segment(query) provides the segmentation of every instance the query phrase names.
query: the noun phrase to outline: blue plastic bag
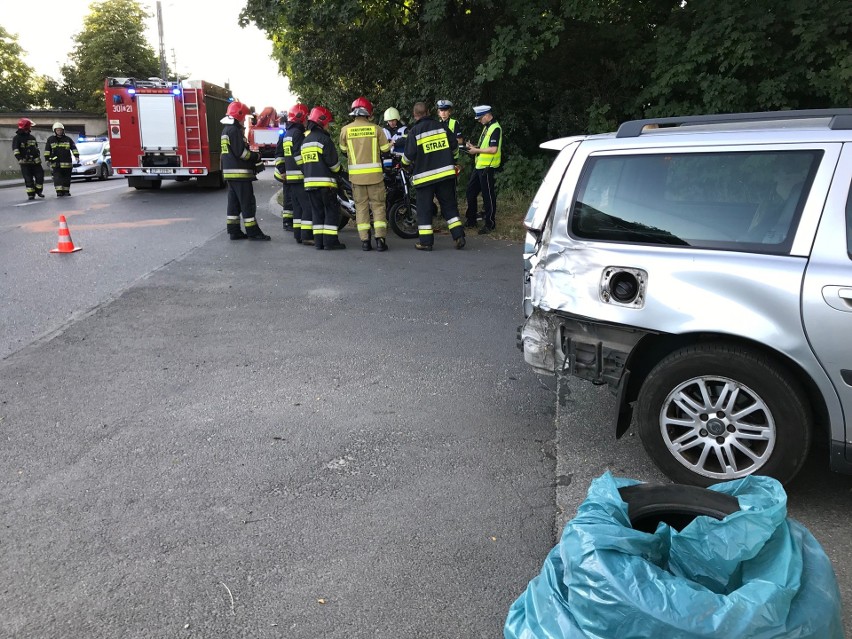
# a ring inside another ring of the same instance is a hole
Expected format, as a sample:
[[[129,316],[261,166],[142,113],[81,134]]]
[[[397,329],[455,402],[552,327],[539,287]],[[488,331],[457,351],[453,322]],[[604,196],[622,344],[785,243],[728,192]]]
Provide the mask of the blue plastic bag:
[[[781,484],[772,478],[755,476],[715,485],[710,489],[737,497],[741,509],[722,520],[699,516],[679,532],[663,522],[652,535],[632,528],[618,488],[639,483],[605,474],[593,481],[576,517],[566,524],[560,543],[548,554],[542,570],[510,608],[504,629],[505,639],[621,639],[644,638],[677,639],[843,639],[840,595],[832,564],[817,541],[804,526],[786,518],[786,495]]]

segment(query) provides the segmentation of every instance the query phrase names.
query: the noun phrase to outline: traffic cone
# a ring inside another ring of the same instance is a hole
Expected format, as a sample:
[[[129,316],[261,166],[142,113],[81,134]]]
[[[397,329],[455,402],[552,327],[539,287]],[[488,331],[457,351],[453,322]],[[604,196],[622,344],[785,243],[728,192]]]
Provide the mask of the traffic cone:
[[[83,249],[80,247],[75,247],[71,238],[66,219],[64,215],[60,215],[59,220],[59,235],[57,248],[50,250],[50,253],[72,253]]]

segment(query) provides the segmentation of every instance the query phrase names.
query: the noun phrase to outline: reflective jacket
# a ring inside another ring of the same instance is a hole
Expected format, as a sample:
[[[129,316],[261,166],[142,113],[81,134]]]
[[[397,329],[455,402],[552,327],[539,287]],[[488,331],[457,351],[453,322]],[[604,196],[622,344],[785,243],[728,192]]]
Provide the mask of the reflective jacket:
[[[458,121],[450,117],[448,120],[442,122],[449,132],[455,136],[460,145],[463,137]]]
[[[36,138],[28,131],[22,129],[18,129],[12,141],[13,152],[16,160],[21,164],[41,164],[41,159]]]
[[[496,153],[482,153],[476,155],[475,166],[476,169],[489,168],[499,168],[501,164],[502,154],[502,129],[500,125],[496,120],[492,120],[488,125],[484,126],[477,147],[482,148],[487,148],[493,146],[497,147]]]
[[[384,179],[381,158],[381,153],[387,153],[390,149],[390,144],[383,129],[377,125],[370,122],[364,117],[358,115],[353,122],[343,127],[340,134],[340,148],[348,158],[348,168],[349,178],[352,184],[363,185],[382,183]]]
[[[284,136],[280,135],[275,154],[275,169],[274,178],[280,182],[295,183],[303,184],[304,178],[301,166],[301,148],[305,135],[305,129],[303,124],[296,122],[287,122]]]
[[[310,128],[304,139],[301,149],[302,167],[305,189],[328,188],[337,188],[336,174],[340,169],[339,156],[336,148],[329,135],[321,126],[310,123]]]
[[[445,125],[426,115],[408,130],[405,151],[402,157],[402,162],[406,165],[413,164],[412,182],[415,186],[420,184],[455,178],[455,165],[458,159],[458,145],[455,137],[449,133]]]
[[[44,154],[45,158],[52,168],[71,169],[74,161],[79,161],[79,154],[75,142],[68,136],[64,134],[58,135],[54,134],[47,139]]]
[[[261,161],[259,153],[253,152],[249,149],[242,126],[235,122],[225,124],[221,136],[221,161],[224,180],[247,181],[256,180],[257,166]]]

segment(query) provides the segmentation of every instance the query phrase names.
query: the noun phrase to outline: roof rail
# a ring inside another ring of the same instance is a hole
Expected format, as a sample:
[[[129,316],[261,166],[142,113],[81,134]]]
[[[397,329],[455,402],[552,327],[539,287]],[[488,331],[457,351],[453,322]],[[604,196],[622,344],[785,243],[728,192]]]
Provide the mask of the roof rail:
[[[654,129],[664,126],[671,126],[758,121],[786,120],[812,118],[831,118],[828,124],[828,129],[839,130],[847,130],[852,129],[852,108],[840,108],[836,109],[819,109],[742,113],[720,114],[654,118],[623,122],[618,129],[616,137],[639,137],[645,127],[652,124]]]

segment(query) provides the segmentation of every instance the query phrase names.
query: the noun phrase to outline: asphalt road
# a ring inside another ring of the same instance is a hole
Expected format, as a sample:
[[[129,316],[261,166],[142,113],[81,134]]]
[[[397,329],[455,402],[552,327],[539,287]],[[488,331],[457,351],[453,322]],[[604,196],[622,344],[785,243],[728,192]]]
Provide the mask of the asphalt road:
[[[391,236],[388,253],[362,252],[351,228],[341,234],[350,249],[329,254],[298,245],[283,234],[272,202],[275,186],[267,172],[256,188],[262,228],[274,237],[270,243],[229,242],[224,232],[224,193],[175,184],[154,192],[129,191],[121,180],[72,186],[73,198],[19,206],[23,190],[0,189],[1,334],[0,369],[0,550],[0,637],[49,637],[499,637],[508,607],[538,570],[566,520],[573,516],[592,479],[607,471],[645,481],[665,481],[630,434],[616,442],[607,418],[613,402],[607,391],[582,382],[536,377],[515,348],[515,330],[520,321],[521,246],[473,235],[464,251],[454,251],[447,235],[438,235],[434,253],[416,252],[411,243]],[[846,632],[852,635],[852,546],[848,530],[852,478],[828,473],[826,458],[817,451],[789,492],[789,511],[817,536],[834,562],[846,606]],[[79,254],[52,256],[58,213],[65,212]]]

